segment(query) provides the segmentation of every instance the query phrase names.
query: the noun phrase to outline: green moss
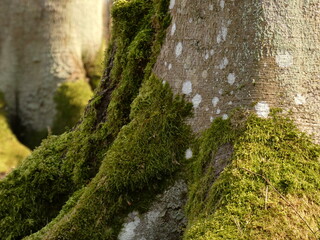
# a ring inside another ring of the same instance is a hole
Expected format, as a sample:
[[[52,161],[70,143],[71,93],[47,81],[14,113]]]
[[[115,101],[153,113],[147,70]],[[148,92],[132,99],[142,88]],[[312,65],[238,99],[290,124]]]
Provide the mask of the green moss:
[[[319,227],[318,221],[320,214],[320,200],[319,196],[320,180],[320,167],[319,163],[320,147],[312,143],[309,138],[298,130],[290,120],[281,116],[274,114],[270,119],[261,119],[253,115],[240,119],[224,121],[220,119],[216,120],[210,129],[205,132],[199,141],[198,152],[192,162],[193,175],[187,207],[190,223],[183,239],[195,239],[200,240],[211,239],[317,239]],[[217,178],[216,174],[217,166],[214,161],[220,147],[226,146],[226,144],[233,146],[232,151],[231,162]]]
[[[90,233],[97,239],[102,235],[114,237],[128,208],[127,199],[133,199],[134,203],[141,202],[143,203],[161,189],[162,184],[154,179],[175,174],[177,164],[165,170],[159,159],[151,155],[150,150],[156,145],[146,146],[147,142],[145,136],[150,137],[144,127],[150,120],[150,124],[162,120],[157,124],[168,131],[168,141],[173,139],[177,129],[183,130],[186,136],[189,130],[180,122],[181,118],[185,117],[190,106],[185,106],[182,99],[170,99],[171,94],[163,96],[174,102],[173,107],[181,106],[181,110],[174,109],[158,103],[151,106],[162,106],[163,111],[171,112],[167,117],[172,120],[172,132],[167,120],[161,118],[157,119],[152,118],[155,113],[149,106],[145,113],[151,114],[144,119],[143,111],[136,101],[133,108],[135,113],[131,113],[130,106],[139,93],[142,83],[151,81],[154,87],[162,93],[169,90],[169,86],[163,86],[153,77],[149,80],[152,67],[155,62],[169,19],[167,12],[168,6],[168,0],[144,1],[132,0],[121,6],[115,6],[114,11],[123,11],[127,8],[137,11],[127,13],[136,17],[134,21],[123,21],[119,18],[114,20],[113,38],[107,52],[106,67],[102,80],[93,98],[89,103],[80,122],[69,132],[58,137],[52,136],[43,142],[21,166],[0,183],[0,234],[3,239],[21,239],[43,228],[37,235],[32,235],[31,239],[40,239],[43,234],[53,237],[59,232],[63,237],[66,233],[62,230],[71,227],[66,219],[70,217],[70,222],[74,222],[78,232],[88,237]],[[139,161],[137,154],[145,154],[142,160],[151,164],[143,178],[131,174],[138,166],[133,162],[132,169],[123,169],[131,158],[130,153]],[[63,120],[68,118],[68,113],[65,109],[70,100],[68,87],[64,87],[61,92],[64,100],[56,105],[63,114],[58,115],[58,130],[63,129]],[[184,148],[172,150],[172,143],[159,143],[164,144],[157,156],[161,157],[166,149],[173,151],[170,156],[178,162],[181,158],[180,154]],[[141,180],[141,184],[136,184],[139,189],[149,189],[148,197],[136,193],[138,189],[131,189],[128,185],[128,180],[131,176],[135,178],[136,183]],[[89,227],[86,223],[92,221],[97,221],[96,232],[83,233],[82,229]],[[107,191],[95,191],[103,182],[105,178],[111,179],[101,187],[111,189]],[[107,221],[109,228],[104,227],[100,221],[100,216]],[[142,147],[141,143],[145,144],[146,152],[136,150]],[[99,209],[102,199],[105,203],[103,212]],[[124,160],[119,166],[116,162],[117,157]],[[129,143],[128,149],[118,149],[124,147],[125,143]],[[170,118],[171,115],[178,117],[175,121]],[[131,141],[127,142],[126,134],[130,137]],[[162,160],[168,162],[169,155]],[[64,208],[62,208],[69,197],[71,197]],[[149,93],[151,87],[144,87]],[[121,175],[122,170],[124,178],[118,179]],[[142,207],[138,204],[133,204],[137,208]],[[82,216],[77,222],[78,213]],[[89,194],[98,194],[91,198]],[[70,230],[70,235],[77,233]],[[150,185],[146,184],[146,180],[150,181]],[[78,235],[72,239],[80,239]],[[157,98],[151,101],[160,101]],[[146,160],[151,156],[150,162]],[[71,94],[71,99],[76,96]],[[149,95],[146,99],[153,98]],[[188,144],[185,140],[182,144]],[[110,215],[114,212],[118,215]],[[158,137],[153,140],[159,141]],[[94,213],[98,214],[95,219]],[[114,174],[116,171],[120,176]]]
[[[101,78],[103,74],[104,69],[105,51],[106,47],[105,44],[102,44],[101,47],[93,61],[85,63],[84,66],[84,67],[86,71],[86,75],[89,80],[89,84],[90,84],[92,90],[95,90],[98,86],[100,82]]]
[[[5,111],[5,106],[6,106],[3,95],[4,94],[0,93],[0,140],[1,144],[0,151],[0,174],[4,174],[10,172],[14,168],[25,158],[30,154],[30,150],[18,141],[16,137],[11,130],[8,121]]]
[[[58,213],[62,205],[72,191],[70,170],[63,168],[63,156],[67,149],[68,137],[70,137],[66,134],[59,137],[51,137],[43,142],[42,146],[36,149],[19,167],[0,182],[0,234],[2,239],[20,239],[24,236],[36,230],[46,222]]]
[[[64,132],[66,128],[70,128],[74,126],[79,120],[84,111],[85,107],[92,96],[92,92],[90,88],[89,84],[84,81],[79,80],[74,82],[67,82],[63,83],[58,87],[54,96],[54,100],[56,104],[56,115],[53,126],[52,130],[54,134],[60,134]]]
[[[126,213],[139,207],[139,203],[141,199],[141,192],[146,192],[150,201],[161,188],[160,183],[172,178],[183,163],[185,152],[190,142],[191,134],[190,128],[184,123],[184,119],[189,116],[192,106],[179,97],[174,97],[168,84],[164,85],[159,80],[152,76],[142,87],[139,95],[132,104],[131,122],[122,128],[118,136],[104,158],[98,174],[86,188],[74,208],[43,234],[40,239],[116,239],[120,225]],[[35,236],[27,239],[39,239]]]

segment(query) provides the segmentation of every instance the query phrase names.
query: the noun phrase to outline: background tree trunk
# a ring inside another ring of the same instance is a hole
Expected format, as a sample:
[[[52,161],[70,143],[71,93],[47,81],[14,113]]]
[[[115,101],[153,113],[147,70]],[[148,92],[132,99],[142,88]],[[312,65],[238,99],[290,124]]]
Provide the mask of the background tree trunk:
[[[45,0],[20,1],[16,0],[5,0],[0,2],[0,14],[1,18],[0,25],[0,69],[1,73],[0,80],[0,89],[5,95],[10,119],[17,117],[25,129],[39,131],[47,131],[47,128],[52,128],[56,113],[55,105],[53,96],[59,84],[67,81],[86,80],[86,74],[84,65],[94,61],[96,56],[102,45],[103,27],[103,0],[88,1],[84,0],[59,1]]]

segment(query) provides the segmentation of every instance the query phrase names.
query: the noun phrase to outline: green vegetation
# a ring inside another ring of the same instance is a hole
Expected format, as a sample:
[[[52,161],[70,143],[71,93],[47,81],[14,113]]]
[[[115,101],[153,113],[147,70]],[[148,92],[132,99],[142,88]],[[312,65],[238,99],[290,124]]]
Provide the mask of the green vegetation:
[[[181,160],[191,130],[183,124],[182,119],[189,115],[190,105],[179,98],[174,98],[167,85],[162,85],[158,79],[150,76],[170,19],[167,10],[169,4],[167,0],[132,0],[116,2],[113,11],[114,20],[113,38],[107,53],[104,76],[93,98],[89,103],[79,124],[70,131],[59,136],[51,136],[41,144],[23,164],[0,183],[0,234],[2,239],[21,239],[43,228],[40,232],[29,237],[37,239],[43,235],[53,238],[62,239],[57,233],[73,235],[78,233],[72,230],[65,218],[69,217],[79,234],[84,234],[84,239],[100,239],[101,235],[111,238],[115,236],[125,213],[129,210],[127,200],[143,203],[129,205],[136,208],[145,208],[148,201],[142,199],[149,199],[162,188],[166,178],[173,178]],[[86,222],[96,222],[96,228],[84,233]],[[135,18],[127,22],[120,17],[130,8],[130,15]],[[61,93],[69,101],[68,87],[63,86]],[[135,193],[142,189],[150,190],[145,197]],[[99,216],[107,222],[108,229],[100,221]],[[105,201],[104,211],[100,211],[101,201]],[[177,149],[175,144],[181,142],[181,147]],[[156,126],[157,133],[149,129]],[[61,109],[66,106],[61,100]],[[83,216],[78,222],[76,216]],[[141,175],[137,175],[136,169],[140,171]],[[155,146],[158,151],[153,155]],[[149,94],[161,95],[155,97]],[[62,230],[69,229],[68,233]],[[140,91],[140,96],[135,101]]]
[[[89,84],[81,80],[73,82],[65,82],[60,85],[57,89],[54,98],[56,105],[56,115],[52,131],[54,135],[55,134],[60,134],[64,132],[66,128],[70,128],[74,126],[79,120],[84,111],[85,107],[92,96],[92,92]]]
[[[163,84],[160,79],[150,73],[159,53],[170,19],[168,10],[169,0],[116,0],[112,12],[114,23],[111,43],[107,51],[104,76],[84,112],[79,123],[71,130],[59,136],[50,136],[15,170],[0,182],[0,237],[6,240],[23,239],[27,240],[116,239],[125,216],[133,210],[146,211],[153,198],[175,179],[180,172],[188,172],[190,191],[186,210],[188,214],[189,224],[184,236],[185,240],[226,239],[317,239],[320,209],[319,189],[320,185],[319,165],[320,147],[312,143],[305,135],[298,131],[290,120],[276,113],[266,120],[250,114],[238,114],[228,120],[217,119],[213,124],[195,143],[194,157],[186,162],[184,153],[193,140],[190,128],[185,123],[185,119],[190,116],[192,106],[181,97],[173,95],[168,84]],[[58,113],[54,131],[62,131],[71,111],[81,112],[77,106],[83,106],[84,102],[72,89],[89,94],[89,87],[67,82],[58,89],[56,97]],[[229,163],[225,168],[224,161]]]
[[[313,144],[307,136],[299,131],[289,119],[274,113],[269,119],[260,119],[254,115],[225,121],[218,119],[214,122],[211,128],[207,130],[199,140],[196,157],[192,160],[190,168],[193,170],[187,210],[189,217],[189,225],[184,237],[185,240],[227,239],[319,239],[319,231],[320,201],[319,195],[320,185],[320,167],[319,163],[320,149],[319,145]],[[230,163],[218,177],[216,173],[217,167],[216,158],[219,154],[219,148],[225,148],[229,145],[233,147],[228,148],[231,154],[229,158]]]
[[[190,142],[191,130],[183,121],[186,117],[190,115],[191,105],[185,103],[182,98],[173,96],[168,85],[163,85],[156,77],[152,77],[143,84],[139,95],[132,104],[132,110],[130,116],[131,122],[122,128],[118,136],[104,158],[98,174],[87,186],[75,206],[70,210],[64,210],[64,216],[59,216],[55,224],[49,226],[44,230],[26,239],[116,239],[121,223],[128,212],[138,208],[146,208],[140,204],[146,201],[140,198],[144,197],[149,200],[162,189],[162,185],[168,179],[172,179],[176,171],[181,168],[186,150]],[[141,195],[143,191],[146,196]]]
[[[2,93],[0,93],[0,140],[1,144],[0,155],[0,174],[4,174],[7,173],[17,166],[20,162],[30,154],[30,150],[19,142],[11,130],[6,116],[5,109],[5,103],[4,98]]]
[[[94,60],[90,62],[85,63],[84,65],[86,72],[87,78],[89,79],[89,83],[91,87],[92,90],[95,90],[98,86],[100,82],[101,78],[103,74],[104,69],[105,51],[106,47],[105,44],[102,44],[100,49],[97,54]]]

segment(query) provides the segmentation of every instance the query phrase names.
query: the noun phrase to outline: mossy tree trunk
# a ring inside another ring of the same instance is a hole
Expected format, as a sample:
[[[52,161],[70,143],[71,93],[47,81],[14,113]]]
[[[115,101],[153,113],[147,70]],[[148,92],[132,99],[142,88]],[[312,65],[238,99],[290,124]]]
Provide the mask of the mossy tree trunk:
[[[189,185],[187,209],[189,223],[183,237],[188,240],[227,239],[317,239],[320,211],[319,147],[295,127],[294,123],[270,107],[281,107],[285,110],[293,110],[293,116],[298,126],[304,129],[318,129],[319,114],[308,99],[318,99],[320,94],[310,92],[320,87],[316,77],[320,70],[312,60],[302,64],[300,58],[309,54],[316,60],[320,54],[319,49],[308,41],[303,33],[309,34],[316,43],[320,32],[311,30],[319,21],[315,14],[318,4],[313,1],[224,1],[124,0],[117,0],[113,9],[114,26],[112,40],[108,50],[104,76],[81,121],[73,130],[58,136],[51,136],[15,171],[0,183],[0,234],[5,239],[118,239],[137,239],[151,235],[134,232],[144,219],[152,221],[155,214],[153,201],[156,195],[178,180],[185,179]],[[194,117],[190,118],[191,105],[180,96],[173,96],[170,86],[178,93],[183,93],[193,104]],[[192,136],[186,118],[199,136]],[[128,214],[134,218],[123,225]],[[239,105],[245,109],[231,113]],[[146,225],[144,231],[153,231]],[[286,38],[294,40],[291,45]],[[256,115],[247,112],[253,109]],[[282,223],[285,229],[278,228]]]
[[[320,2],[311,0],[306,1],[300,0],[281,1],[275,0],[266,1],[252,0],[237,1],[227,0],[196,0],[172,1],[171,6],[172,23],[169,27],[167,37],[155,67],[155,73],[161,78],[170,83],[176,93],[186,94],[188,100],[193,101],[195,108],[195,116],[190,123],[197,132],[207,128],[214,118],[221,117],[227,118],[232,110],[238,107],[252,109],[260,116],[266,117],[272,107],[279,107],[287,111],[291,111],[298,126],[303,130],[315,135],[314,140],[320,142],[320,114],[318,110],[320,106],[320,70],[319,66],[320,56],[320,34],[319,30],[320,20],[318,13]]]

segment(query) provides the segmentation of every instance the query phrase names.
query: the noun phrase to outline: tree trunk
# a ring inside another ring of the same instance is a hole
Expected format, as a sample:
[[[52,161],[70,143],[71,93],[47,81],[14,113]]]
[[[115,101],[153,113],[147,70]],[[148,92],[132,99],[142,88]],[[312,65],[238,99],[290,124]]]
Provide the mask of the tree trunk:
[[[320,70],[319,66],[320,58],[320,36],[318,28],[320,24],[320,17],[317,13],[320,5],[317,1],[257,1],[253,0],[239,1],[229,1],[221,0],[212,2],[208,1],[177,1],[171,0],[172,23],[169,28],[166,40],[155,67],[155,73],[169,83],[177,93],[183,93],[195,105],[195,116],[190,122],[195,131],[206,129],[214,119],[220,116],[225,118],[229,116],[232,110],[239,107],[253,109],[262,117],[266,117],[270,109],[279,107],[287,111],[292,111],[294,119],[299,127],[310,134],[314,134],[314,140],[320,142],[320,97],[319,93],[320,85]]]
[[[3,0],[0,4],[0,14],[2,18],[0,22],[0,69],[1,73],[0,80],[0,89],[5,95],[10,117],[18,117],[23,127],[28,130],[45,131],[53,126],[56,113],[54,94],[58,86],[65,81],[86,80],[84,65],[94,61],[97,52],[101,49],[103,30],[103,0],[88,1],[84,0],[60,1],[43,0],[21,1]]]
[[[0,235],[8,239],[36,240],[41,239],[113,239],[130,240],[139,239],[196,240],[219,239],[319,239],[320,193],[319,165],[320,147],[295,126],[315,134],[313,141],[319,141],[319,113],[317,109],[319,102],[319,38],[317,9],[320,5],[314,1],[269,1],[247,0],[243,1],[157,0],[117,0],[112,9],[113,22],[112,40],[108,50],[104,76],[80,123],[74,129],[59,136],[51,136],[16,170],[0,183]],[[292,111],[292,115],[281,114],[272,107],[279,107],[286,112]],[[194,135],[186,122],[186,118],[194,131]],[[293,117],[294,123],[286,116]],[[191,108],[195,114],[191,118]]]

